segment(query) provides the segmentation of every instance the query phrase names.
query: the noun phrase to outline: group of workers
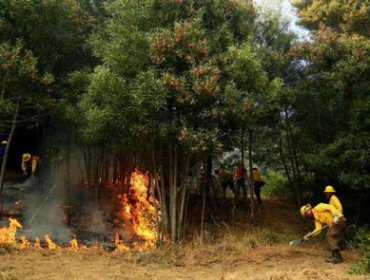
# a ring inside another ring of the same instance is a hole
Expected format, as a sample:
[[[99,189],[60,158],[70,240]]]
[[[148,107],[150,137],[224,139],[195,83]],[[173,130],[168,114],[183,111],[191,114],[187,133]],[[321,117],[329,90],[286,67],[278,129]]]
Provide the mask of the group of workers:
[[[22,155],[21,162],[21,169],[24,176],[30,176],[34,177],[36,175],[39,162],[39,158],[35,155],[31,155],[30,153],[25,153]],[[2,161],[3,158],[5,154],[6,147],[9,143],[5,140],[4,140],[0,142],[0,160]]]
[[[234,174],[227,170],[223,168],[216,170],[216,175],[218,176],[220,184],[223,190],[224,197],[226,197],[226,191],[228,187],[231,189],[235,197],[239,198],[242,194],[243,199],[247,198],[247,187],[246,189],[247,172],[245,168],[244,168],[242,164],[238,164]],[[261,187],[266,183],[262,179],[261,175],[257,168],[253,166],[250,180],[252,181],[254,192],[256,196],[257,201],[260,205],[262,203],[261,194]]]
[[[327,203],[320,203],[313,208],[310,203],[305,205],[300,208],[300,212],[303,217],[314,221],[315,229],[311,232],[307,233],[303,238],[304,240],[308,240],[312,237],[316,236],[326,227],[328,227],[326,238],[332,254],[324,261],[335,264],[343,262],[343,259],[340,252],[343,248],[344,240],[344,230],[346,226],[346,220],[343,214],[343,208],[339,198],[335,195],[336,191],[333,186],[329,185],[324,188],[324,193],[327,199]],[[217,170],[216,172],[223,190],[224,197],[226,197],[226,191],[229,187],[233,192],[235,197],[240,197],[242,191],[243,198],[247,198],[247,191],[245,183],[247,176],[246,169],[240,164],[235,170],[234,174],[223,168]],[[265,183],[262,179],[261,175],[257,168],[253,167],[250,179],[253,185],[254,192],[258,203],[262,203],[261,196],[261,188]]]
[[[344,231],[346,224],[346,220],[343,214],[343,208],[341,202],[335,194],[336,192],[333,186],[328,185],[325,188],[324,192],[328,200],[328,203],[320,203],[316,206],[312,208],[311,204],[307,204],[301,207],[300,210],[301,215],[306,219],[310,219],[314,221],[315,227],[313,231],[306,234],[303,238],[305,240],[318,235],[325,226],[328,226],[328,229],[326,237],[328,243],[331,250],[331,256],[324,261],[335,264],[340,263],[343,261],[340,251],[344,248],[340,245],[344,243]]]

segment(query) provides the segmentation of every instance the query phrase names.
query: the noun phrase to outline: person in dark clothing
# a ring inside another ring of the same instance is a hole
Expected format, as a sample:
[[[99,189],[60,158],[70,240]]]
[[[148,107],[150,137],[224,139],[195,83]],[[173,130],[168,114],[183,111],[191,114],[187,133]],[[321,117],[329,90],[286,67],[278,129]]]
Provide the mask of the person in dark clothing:
[[[234,177],[235,181],[236,191],[238,198],[240,198],[241,190],[243,193],[243,198],[247,198],[247,192],[245,184],[246,174],[246,170],[242,164],[243,163],[239,163],[237,169],[236,168]]]
[[[215,171],[215,172],[219,180],[221,186],[223,190],[223,195],[225,199],[226,197],[226,191],[228,187],[231,189],[234,195],[234,197],[236,197],[236,193],[233,179],[233,175],[232,172],[227,171],[226,169],[221,168]]]
[[[252,170],[252,178],[254,190],[255,196],[256,194],[257,202],[260,204],[262,204],[261,195],[261,186],[262,188],[265,184],[265,182],[263,181],[260,173],[256,167],[253,167]]]

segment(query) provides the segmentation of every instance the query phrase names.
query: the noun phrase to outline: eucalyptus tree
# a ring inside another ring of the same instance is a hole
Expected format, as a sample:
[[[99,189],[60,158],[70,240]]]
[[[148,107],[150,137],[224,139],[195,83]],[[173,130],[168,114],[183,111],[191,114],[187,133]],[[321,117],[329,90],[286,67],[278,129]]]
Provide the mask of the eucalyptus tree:
[[[109,18],[91,39],[95,55],[102,63],[90,74],[76,73],[77,78],[90,81],[85,85],[85,93],[75,109],[76,114],[83,124],[79,128],[79,134],[90,145],[95,145],[108,149],[122,158],[136,158],[135,165],[139,162],[155,174],[161,207],[161,232],[170,233],[173,243],[182,237],[186,226],[187,200],[190,191],[189,184],[195,162],[200,159],[205,160],[211,155],[222,149],[222,139],[226,134],[238,131],[256,118],[264,100],[274,95],[279,87],[279,81],[267,79],[253,45],[256,15],[251,1],[167,1],[143,0],[139,1],[117,0],[106,5]]]

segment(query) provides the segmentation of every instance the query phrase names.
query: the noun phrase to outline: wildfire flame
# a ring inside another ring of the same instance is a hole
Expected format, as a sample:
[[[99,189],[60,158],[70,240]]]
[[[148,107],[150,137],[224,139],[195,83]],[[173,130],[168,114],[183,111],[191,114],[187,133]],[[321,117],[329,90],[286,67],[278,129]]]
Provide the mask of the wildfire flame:
[[[127,251],[129,250],[129,247],[125,245],[121,239],[120,238],[118,232],[116,232],[114,238],[114,243],[116,247],[116,250],[120,252]]]
[[[142,172],[137,168],[130,176],[130,187],[128,193],[121,193],[118,197],[121,204],[121,208],[120,213],[123,219],[126,233],[127,228],[131,231],[132,235],[140,239],[134,239],[129,248],[120,237],[117,231],[113,240],[117,251],[128,251],[132,247],[139,250],[146,250],[151,248],[154,244],[156,236],[156,209],[154,206],[156,202],[153,194],[149,193],[149,177],[147,173]],[[43,249],[37,236],[33,244],[24,236],[20,236],[18,244],[16,238],[17,230],[23,227],[16,219],[9,218],[9,226],[0,228],[0,245],[6,243],[16,243],[19,248],[24,249],[28,248]],[[47,233],[44,237],[45,244],[48,249],[53,250],[60,249],[60,246],[55,243]],[[69,242],[68,248],[74,251],[76,251],[86,246],[79,246],[76,236],[74,234],[72,238]],[[14,204],[19,205],[21,201],[18,201]]]
[[[24,236],[21,236],[20,239],[20,248],[22,249],[31,248],[31,244],[28,239]]]
[[[35,241],[33,247],[36,249],[41,249],[40,240],[37,236],[35,239]]]
[[[149,180],[148,175],[137,169],[131,174],[130,181],[130,191],[129,195],[122,195],[122,208],[121,213],[125,222],[131,223],[133,232],[148,244],[154,244],[155,236],[155,208],[149,200],[149,194],[148,190]]]
[[[59,248],[59,246],[53,242],[48,234],[47,233],[44,237],[44,239],[48,248],[49,249],[54,250],[58,248]]]
[[[0,244],[9,243],[15,243],[16,241],[15,237],[17,229],[18,228],[22,228],[22,225],[15,219],[9,218],[9,227],[6,227],[0,228]]]
[[[77,239],[75,235],[73,235],[73,238],[69,241],[69,245],[70,249],[74,250],[72,251],[77,251],[78,249],[78,244]]]

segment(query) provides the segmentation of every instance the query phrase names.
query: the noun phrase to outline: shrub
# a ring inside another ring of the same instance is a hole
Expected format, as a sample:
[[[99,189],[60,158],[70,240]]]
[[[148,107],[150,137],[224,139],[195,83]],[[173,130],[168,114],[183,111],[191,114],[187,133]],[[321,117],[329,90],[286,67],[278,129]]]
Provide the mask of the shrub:
[[[286,198],[292,195],[294,193],[293,192],[289,186],[289,182],[284,174],[280,172],[276,172],[272,171],[265,175],[264,178],[266,182],[266,185],[262,188],[263,194],[265,194],[268,196],[273,197]]]
[[[363,261],[351,268],[350,273],[355,274],[365,274],[370,273],[370,228],[369,226],[365,226],[359,228],[356,233],[353,241],[354,245],[358,247],[361,252],[363,256]]]

